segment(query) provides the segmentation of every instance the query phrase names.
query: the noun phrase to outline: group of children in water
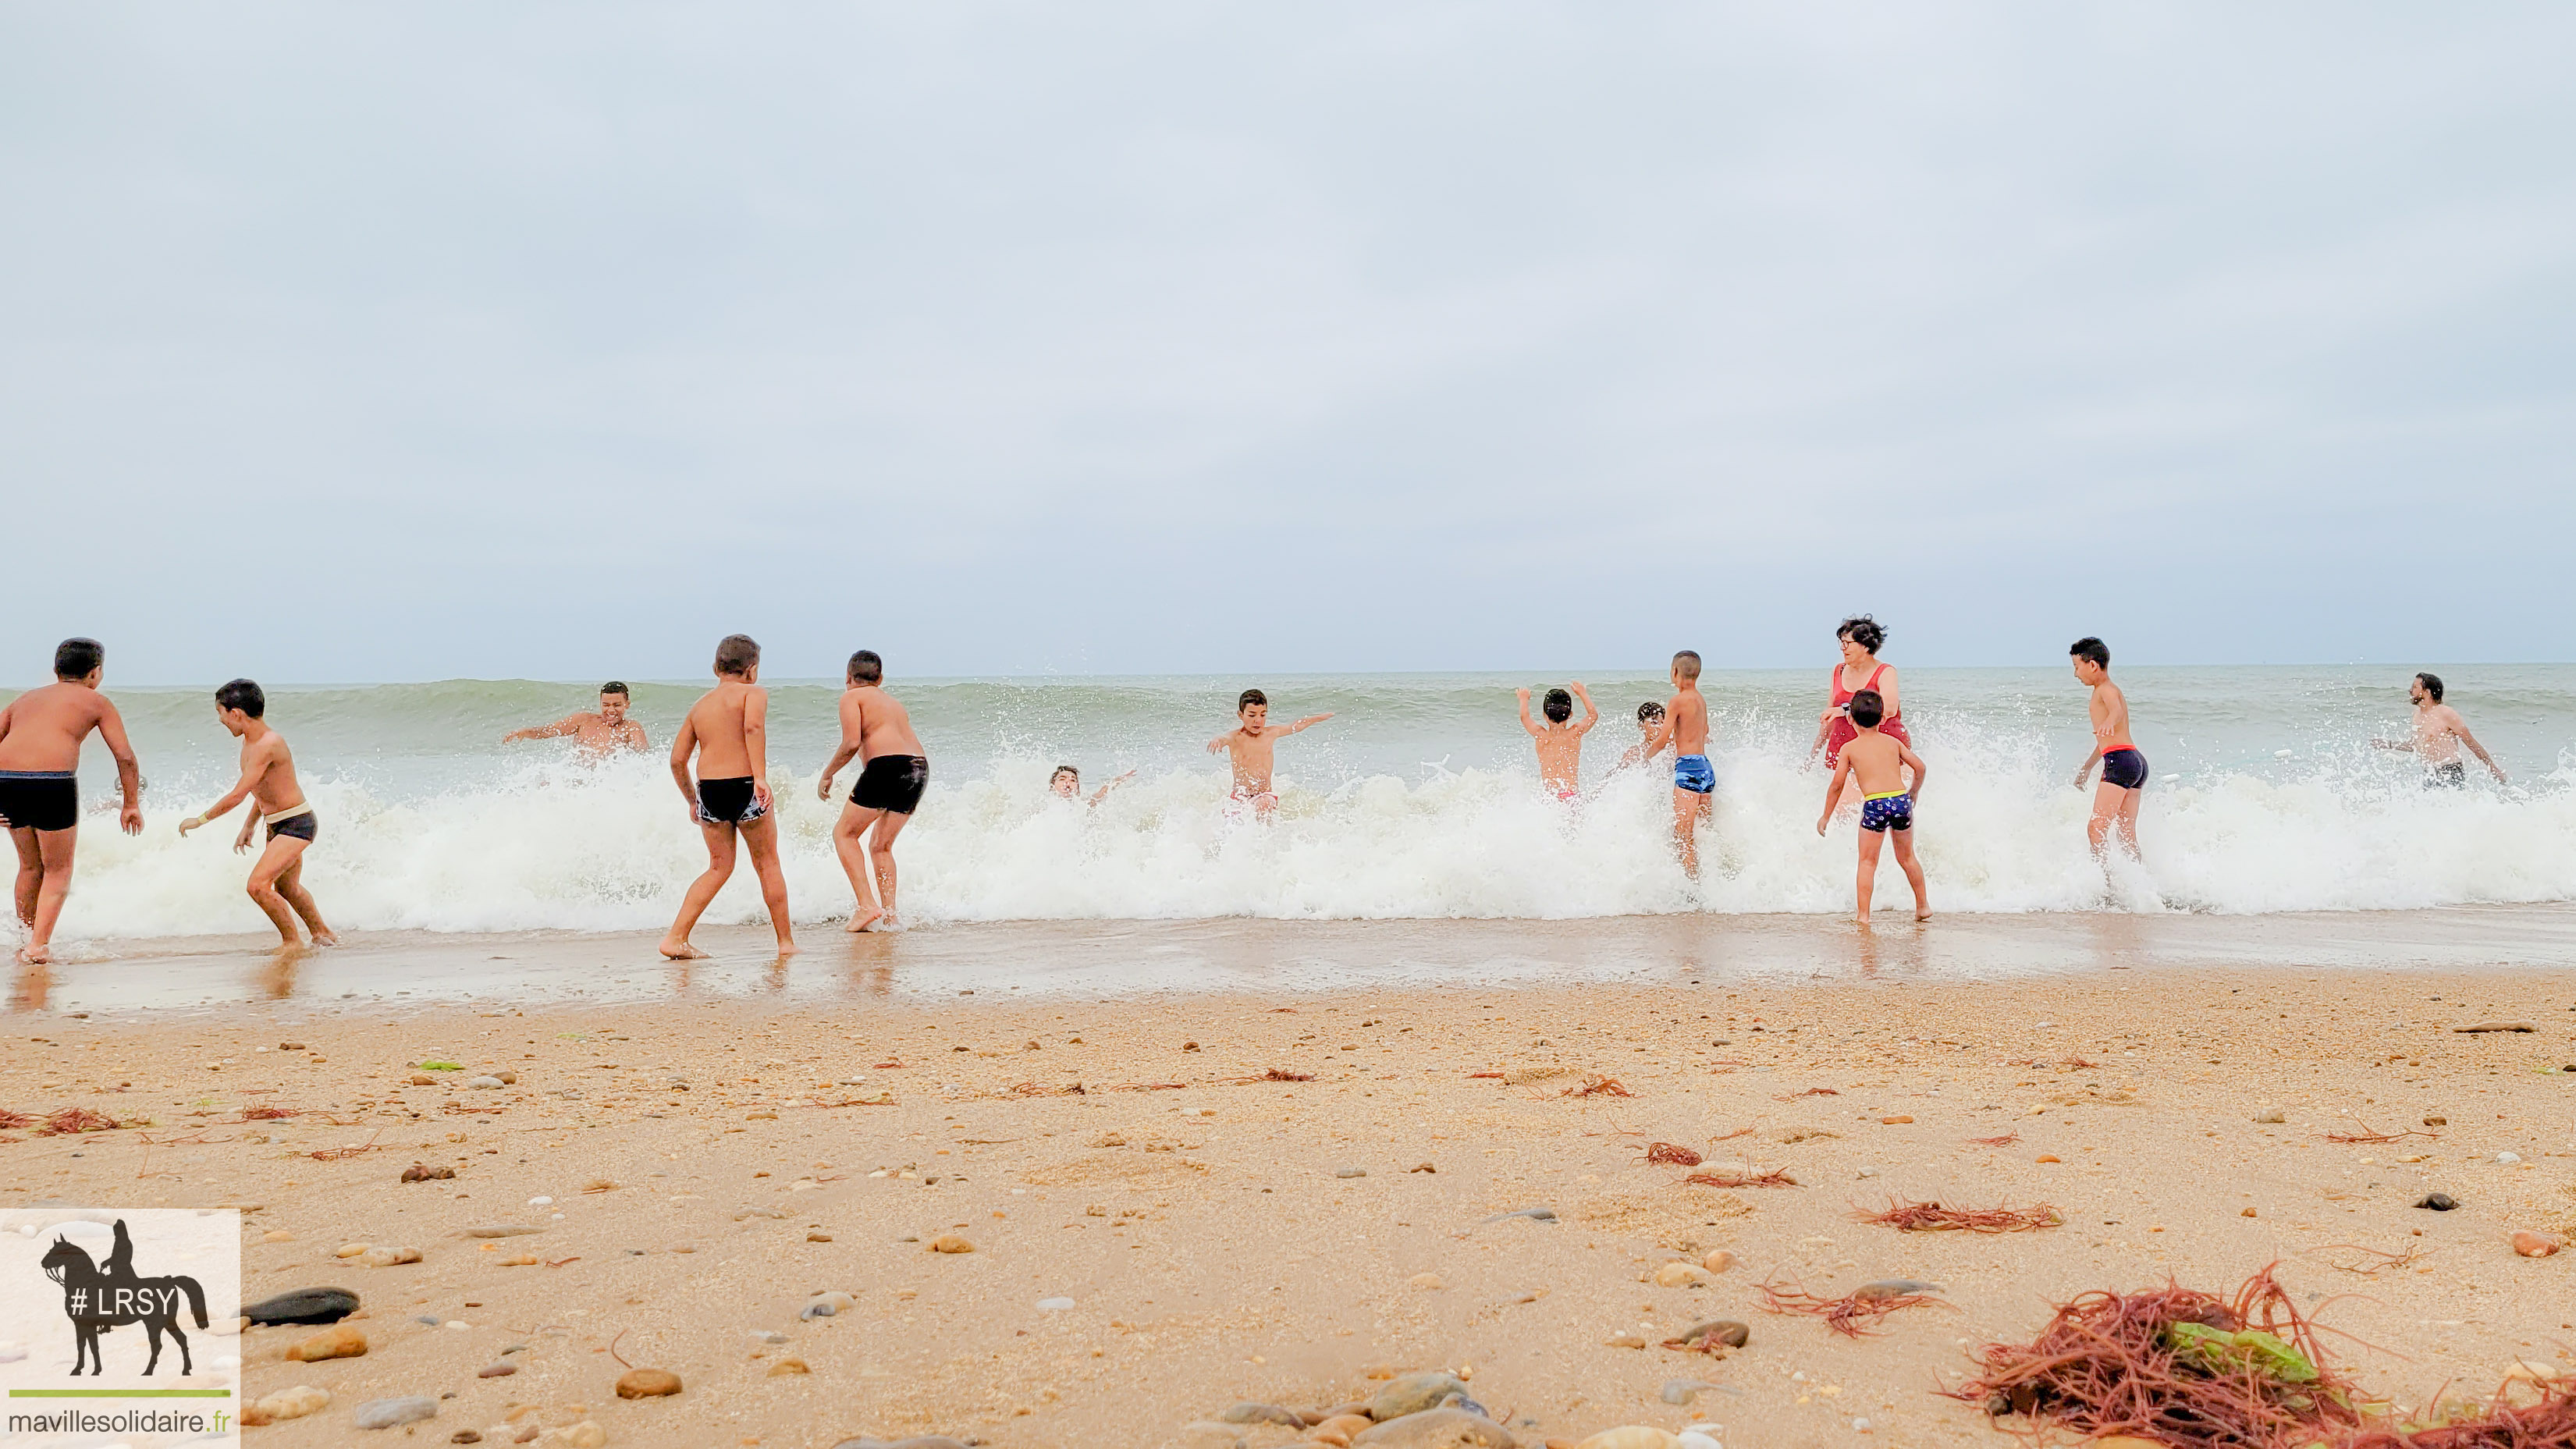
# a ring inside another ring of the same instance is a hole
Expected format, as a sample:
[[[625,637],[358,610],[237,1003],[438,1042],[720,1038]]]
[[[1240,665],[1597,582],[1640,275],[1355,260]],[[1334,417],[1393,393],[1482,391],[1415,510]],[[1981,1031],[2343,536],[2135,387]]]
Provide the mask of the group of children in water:
[[[141,833],[140,769],[116,709],[99,690],[105,650],[94,640],[69,639],[56,649],[53,684],[24,692],[0,710],[0,818],[19,853],[14,905],[29,935],[20,963],[44,963],[71,879],[78,810],[75,774],[82,742],[95,731],[114,757],[121,785],[120,827]],[[738,845],[749,852],[781,954],[795,952],[767,772],[767,692],[758,686],[760,646],[739,633],[718,643],[714,687],[692,705],[668,754],[674,781],[709,853],[708,868],[692,881],[659,952],[674,961],[705,956],[689,936],[734,869]],[[1867,923],[1881,849],[1889,840],[1914,895],[1916,920],[1930,916],[1926,880],[1914,845],[1915,811],[1927,771],[1902,722],[1897,671],[1876,658],[1886,631],[1866,615],[1843,620],[1836,633],[1842,652],[1812,748],[1831,771],[1816,829],[1825,834],[1848,789],[1858,794],[1857,919]],[[848,931],[893,926],[898,878],[893,846],[925,793],[929,761],[904,707],[884,690],[882,657],[864,649],[850,656],[839,706],[842,740],[818,781],[818,797],[830,801],[835,777],[855,759],[862,766],[833,830],[834,847],[856,898]],[[266,827],[246,890],[289,946],[335,942],[300,874],[319,827],[283,737],[265,721],[265,696],[256,682],[237,678],[214,691],[218,722],[241,742],[240,779],[217,802],[179,823],[182,836],[250,801],[233,848],[245,854]],[[2139,858],[2136,824],[2149,766],[2131,737],[2126,698],[2110,676],[2108,647],[2091,636],[2069,646],[2074,677],[2088,688],[2093,749],[2074,776],[2080,789],[2100,766],[2087,833],[2094,855]],[[1671,697],[1638,707],[1640,738],[1617,763],[1624,770],[1672,750],[1673,846],[1685,873],[1698,878],[1698,829],[1709,819],[1716,782],[1699,654],[1684,649],[1670,663]],[[1238,696],[1238,724],[1206,746],[1231,758],[1229,809],[1267,819],[1279,805],[1273,785],[1275,743],[1332,718],[1328,712],[1272,725],[1261,689]],[[2418,753],[2432,787],[2465,785],[2464,747],[2501,782],[2507,777],[2444,699],[2440,678],[2419,672],[2408,689],[2416,710],[2412,739],[2372,741],[2375,746]],[[1582,742],[1601,717],[1584,684],[1545,693],[1539,722],[1529,715],[1530,690],[1519,690],[1521,723],[1533,739],[1543,786],[1561,800],[1578,800]],[[503,736],[505,741],[568,737],[593,754],[648,747],[642,726],[628,717],[628,687],[613,681],[601,689],[601,710]],[[1056,769],[1049,788],[1064,799],[1083,799],[1078,768]],[[1130,769],[1087,797],[1095,806],[1136,772]]]

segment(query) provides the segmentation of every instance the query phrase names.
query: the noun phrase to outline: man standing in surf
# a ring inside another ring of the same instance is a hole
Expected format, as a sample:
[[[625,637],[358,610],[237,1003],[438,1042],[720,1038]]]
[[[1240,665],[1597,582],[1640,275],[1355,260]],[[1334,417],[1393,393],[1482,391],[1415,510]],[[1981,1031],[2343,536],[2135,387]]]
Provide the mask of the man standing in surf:
[[[2088,636],[2069,646],[2074,676],[2091,690],[2089,714],[2095,746],[2075,775],[2075,786],[2084,787],[2097,759],[2103,768],[2088,826],[2089,845],[2096,858],[2107,863],[2109,846],[2114,839],[2129,859],[2143,863],[2135,831],[2143,790],[2148,777],[2148,762],[2131,740],[2129,714],[2123,691],[2109,677],[2110,654],[2102,639]]]
[[[139,767],[116,708],[98,689],[103,673],[103,647],[92,639],[72,638],[59,644],[54,661],[55,683],[24,692],[0,710],[0,827],[6,827],[19,857],[13,904],[30,937],[16,954],[20,964],[35,965],[50,962],[50,940],[66,900],[74,862],[78,808],[76,773],[81,746],[92,729],[97,731],[117,764],[122,797],[120,825],[129,836],[141,832]]]
[[[578,712],[554,723],[511,731],[501,738],[504,744],[527,740],[570,737],[583,756],[604,757],[622,750],[645,751],[650,745],[642,725],[628,717],[631,699],[627,684],[612,680],[600,687],[598,712]]]
[[[2458,751],[2465,745],[2500,783],[2506,783],[2507,775],[2472,734],[2460,714],[2444,702],[2445,686],[2437,675],[2419,672],[2410,680],[2409,697],[2415,708],[2412,740],[2373,739],[2375,748],[2416,753],[2425,765],[2425,787],[2459,789],[2466,787],[2467,773]]]
[[[693,927],[733,872],[738,841],[749,849],[781,957],[799,950],[793,939],[766,768],[766,691],[757,685],[761,649],[749,636],[738,634],[721,639],[712,665],[717,684],[693,705],[677,734],[670,755],[671,771],[709,853],[709,866],[687,889],[680,911],[658,950],[671,960],[703,959],[707,954],[689,941]],[[696,756],[697,778],[691,776],[691,754]]]
[[[833,832],[835,850],[853,889],[856,904],[846,929],[855,932],[876,928],[896,929],[897,867],[893,847],[896,838],[909,822],[927,786],[927,760],[904,706],[883,689],[881,655],[862,649],[850,656],[839,711],[843,739],[817,783],[818,798],[830,801],[834,777],[854,756],[863,760],[861,771]]]
[[[1705,701],[1696,684],[1703,664],[1696,651],[1684,650],[1673,655],[1670,676],[1675,693],[1664,707],[1663,719],[1642,743],[1642,754],[1649,759],[1668,744],[1675,750],[1673,801],[1675,846],[1686,875],[1695,882],[1700,874],[1695,835],[1699,824],[1711,816],[1715,775],[1706,753],[1709,731]]]

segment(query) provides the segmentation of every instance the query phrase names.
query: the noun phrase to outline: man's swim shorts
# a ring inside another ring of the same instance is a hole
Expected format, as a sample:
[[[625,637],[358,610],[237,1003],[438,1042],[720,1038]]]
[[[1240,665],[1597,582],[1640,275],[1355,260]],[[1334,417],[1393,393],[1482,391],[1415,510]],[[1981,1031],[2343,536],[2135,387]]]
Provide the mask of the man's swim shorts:
[[[1700,794],[1711,794],[1714,790],[1716,781],[1712,765],[1705,755],[1677,756],[1674,765],[1674,788]]]

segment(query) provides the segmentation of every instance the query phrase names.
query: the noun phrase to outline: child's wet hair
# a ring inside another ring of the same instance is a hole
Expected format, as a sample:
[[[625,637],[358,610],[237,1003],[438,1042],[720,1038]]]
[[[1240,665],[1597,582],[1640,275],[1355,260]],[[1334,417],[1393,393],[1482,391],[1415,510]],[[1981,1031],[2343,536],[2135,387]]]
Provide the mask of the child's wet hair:
[[[1700,676],[1702,664],[1701,656],[1694,650],[1682,650],[1673,655],[1672,670],[1684,680],[1695,680]]]
[[[603,684],[597,692],[602,696],[631,697],[628,685],[622,681],[612,680]]]
[[[1071,776],[1078,785],[1080,777],[1078,768],[1069,764],[1063,764],[1056,767],[1050,777],[1050,786],[1056,781]]]
[[[1573,709],[1573,699],[1569,691],[1560,688],[1548,690],[1543,698],[1542,707],[1546,718],[1552,722],[1562,723],[1570,719]]]
[[[1854,693],[1848,704],[1849,716],[1853,723],[1862,728],[1875,728],[1883,720],[1885,711],[1884,698],[1877,690],[1864,689]]]
[[[1269,702],[1264,692],[1257,688],[1249,688],[1241,692],[1238,701],[1238,713],[1252,706],[1258,705],[1266,708]]]
[[[2110,662],[2110,654],[2106,644],[2098,637],[2088,636],[2080,639],[2070,646],[2070,657],[2090,662],[2099,668],[2107,669]]]
[[[878,684],[883,680],[883,660],[876,651],[861,649],[853,653],[847,664],[847,678],[853,682],[865,685]]]
[[[1869,653],[1875,655],[1884,643],[1887,631],[1870,616],[1866,614],[1845,618],[1836,629],[1837,640],[1847,639],[1859,645]]]
[[[53,666],[55,677],[62,680],[80,680],[103,665],[104,647],[96,640],[84,637],[75,637],[64,640],[58,645]]]
[[[255,682],[245,678],[236,678],[219,687],[216,692],[216,701],[220,709],[240,711],[250,718],[256,719],[264,717],[264,692]]]
[[[1640,704],[1635,715],[1641,724],[1648,724],[1663,719],[1665,715],[1665,708],[1660,702],[1648,701]]]
[[[2438,676],[2427,672],[2418,672],[2414,677],[2417,682],[2421,684],[2432,701],[2437,704],[2443,701],[2445,690],[2443,682]]]
[[[761,648],[755,640],[744,634],[731,634],[722,639],[717,648],[713,664],[714,672],[720,676],[746,676],[759,664]]]

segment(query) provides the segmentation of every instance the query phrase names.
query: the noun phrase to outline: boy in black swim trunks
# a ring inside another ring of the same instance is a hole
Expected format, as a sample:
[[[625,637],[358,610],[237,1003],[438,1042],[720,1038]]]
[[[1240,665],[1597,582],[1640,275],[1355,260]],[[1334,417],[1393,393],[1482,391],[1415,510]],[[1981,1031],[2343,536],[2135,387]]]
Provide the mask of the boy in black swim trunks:
[[[240,781],[212,806],[179,824],[183,837],[249,798],[254,809],[245,816],[234,845],[235,853],[246,853],[259,826],[266,825],[266,841],[246,883],[247,892],[280,933],[284,948],[301,945],[296,926],[299,917],[317,946],[337,943],[301,882],[301,859],[318,834],[316,816],[298,781],[287,742],[264,720],[264,693],[254,681],[236,678],[215,691],[219,722],[242,743]]]
[[[672,960],[699,959],[707,954],[690,943],[690,932],[735,868],[737,838],[749,849],[781,957],[796,953],[772,810],[773,800],[766,773],[766,691],[756,686],[761,649],[749,636],[735,634],[720,641],[713,664],[717,685],[693,705],[675,740],[669,757],[672,773],[709,852],[709,868],[690,884],[674,923],[657,949]],[[697,754],[697,779],[691,780],[691,753]]]
[[[116,708],[97,690],[103,671],[103,647],[93,640],[75,637],[59,645],[54,660],[55,683],[25,692],[0,709],[0,826],[8,830],[19,857],[13,904],[30,937],[16,955],[22,965],[50,962],[50,939],[66,899],[74,860],[78,809],[76,773],[81,746],[92,729],[97,731],[117,763],[122,793],[120,823],[128,835],[141,832],[139,768]]]
[[[1883,841],[1892,835],[1897,859],[1915,895],[1917,922],[1930,918],[1924,874],[1914,851],[1913,812],[1927,767],[1905,743],[1878,729],[1885,717],[1885,699],[1877,690],[1857,690],[1847,702],[1847,717],[1857,731],[1838,753],[1816,830],[1825,835],[1847,780],[1855,781],[1863,794],[1856,880],[1858,922],[1869,924],[1875,873]],[[1910,787],[1904,772],[1913,771]]]
[[[818,798],[830,800],[835,776],[855,755],[865,762],[834,831],[834,847],[854,891],[855,907],[846,930],[896,927],[897,868],[892,846],[918,805],[927,784],[927,759],[903,705],[883,689],[883,661],[875,651],[861,650],[851,655],[840,705],[842,740],[818,782]]]
[[[2148,762],[2131,740],[2129,714],[2123,691],[2109,679],[2109,651],[2101,639],[2088,636],[2069,646],[2074,676],[2092,690],[2088,713],[2096,745],[2074,777],[2077,788],[2083,788],[2097,759],[2103,767],[2088,827],[2089,846],[2097,859],[2107,859],[2108,847],[2114,838],[2131,860],[2142,860],[2135,832],[2144,784],[2148,781]]]

